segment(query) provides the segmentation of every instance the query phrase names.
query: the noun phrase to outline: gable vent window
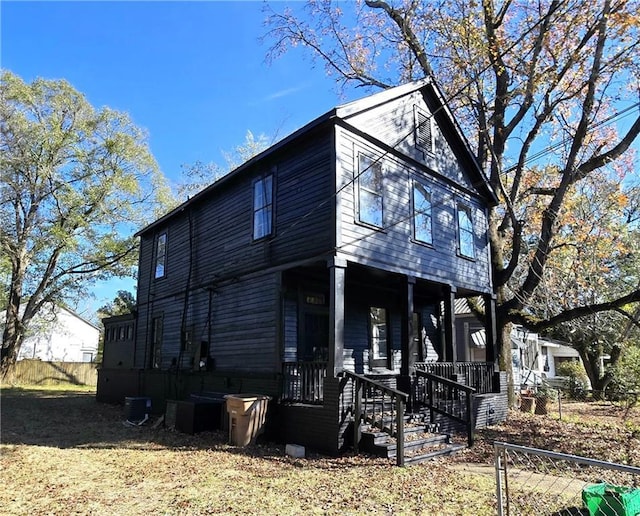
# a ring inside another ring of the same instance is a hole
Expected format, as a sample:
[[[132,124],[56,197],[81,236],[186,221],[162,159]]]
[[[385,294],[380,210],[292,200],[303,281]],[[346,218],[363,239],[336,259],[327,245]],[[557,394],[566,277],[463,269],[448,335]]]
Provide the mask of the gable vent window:
[[[461,256],[468,258],[475,258],[475,252],[473,224],[470,206],[459,204],[457,210],[458,234],[458,249]]]
[[[415,133],[416,147],[427,153],[434,153],[433,144],[432,117],[428,114],[417,107],[415,109]]]
[[[414,180],[413,185],[413,202],[414,240],[429,244],[433,244],[432,225],[432,209],[431,192],[429,188],[423,184]]]
[[[162,278],[166,275],[166,261],[167,233],[162,233],[157,237],[156,244],[155,269],[154,277],[157,279]]]
[[[367,155],[360,154],[359,159],[358,182],[358,220],[363,223],[378,227],[383,227],[383,170],[380,161],[375,161]]]
[[[272,234],[273,222],[273,176],[269,175],[260,179],[254,183],[253,194],[253,238],[256,240],[266,237]]]

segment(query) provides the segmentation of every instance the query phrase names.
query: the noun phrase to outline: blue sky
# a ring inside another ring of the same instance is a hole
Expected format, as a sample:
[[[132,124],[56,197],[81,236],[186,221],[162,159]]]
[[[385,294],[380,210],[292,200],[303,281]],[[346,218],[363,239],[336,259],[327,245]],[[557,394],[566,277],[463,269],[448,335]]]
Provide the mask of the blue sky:
[[[248,129],[255,134],[281,138],[337,105],[365,95],[365,90],[347,91],[346,97],[338,97],[333,78],[327,77],[321,63],[316,68],[301,49],[292,50],[269,66],[264,59],[269,43],[260,44],[260,37],[265,33],[263,3],[258,1],[138,2],[119,1],[103,2],[85,1],[39,2],[1,0],[0,5],[0,65],[30,82],[37,77],[67,80],[97,108],[104,105],[129,113],[135,124],[148,130],[150,147],[165,175],[174,182],[179,176],[182,164],[190,165],[197,161],[225,164],[222,153],[242,143]],[[87,305],[94,309],[112,299],[118,289],[133,290],[134,281],[115,281],[94,288],[95,299]],[[289,5],[300,8],[303,3],[278,1],[271,3],[278,11]]]
[[[243,142],[247,130],[259,134],[284,136],[342,101],[321,66],[314,69],[311,62],[302,58],[302,51],[290,52],[270,66],[265,61],[266,45],[258,40],[265,31],[263,2],[2,2],[1,7],[2,41],[2,66],[30,81],[37,77],[66,79],[95,106],[105,105],[129,113],[137,125],[148,129],[151,148],[166,176],[176,178],[182,165],[199,161],[224,163],[221,153]],[[277,9],[286,5],[277,1]]]
[[[29,82],[38,77],[67,80],[96,107],[105,105],[129,113],[135,124],[148,130],[150,147],[164,174],[171,180],[178,179],[182,165],[198,161],[225,164],[222,153],[243,142],[248,129],[257,135],[283,137],[338,104],[366,93],[360,92],[348,98],[339,98],[332,78],[327,77],[321,64],[316,69],[298,48],[269,65],[264,61],[268,46],[258,41],[265,32],[263,2],[47,2],[1,1],[0,5],[1,27],[1,65]],[[133,281],[115,281],[95,288],[96,299],[88,305],[94,309],[112,299],[118,289],[133,289]],[[285,7],[282,1],[273,4],[278,10]]]

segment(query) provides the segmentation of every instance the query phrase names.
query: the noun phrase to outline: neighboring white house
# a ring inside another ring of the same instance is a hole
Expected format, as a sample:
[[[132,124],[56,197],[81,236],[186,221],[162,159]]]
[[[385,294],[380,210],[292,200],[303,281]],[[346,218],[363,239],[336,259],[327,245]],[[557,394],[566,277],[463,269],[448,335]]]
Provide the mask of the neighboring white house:
[[[75,313],[63,307],[56,305],[49,305],[44,307],[32,320],[29,326],[28,333],[19,351],[18,360],[27,359],[39,359],[45,361],[68,362],[92,362],[97,356],[99,337],[100,331],[98,327]]]
[[[541,383],[542,379],[552,379],[557,377],[557,368],[562,362],[571,361],[582,362],[579,354],[575,349],[560,341],[539,336],[538,334],[526,331],[521,326],[514,326],[511,335],[514,377],[514,381],[523,385],[532,385]]]
[[[511,332],[511,341],[513,372],[513,380],[515,384],[526,385],[537,385],[546,380],[555,378],[558,365],[564,361],[581,361],[579,354],[575,349],[560,341],[542,337],[536,333],[530,332],[518,325],[513,325]],[[470,311],[465,299],[457,299],[456,304],[456,340],[458,344],[458,361],[485,361],[486,338],[484,326]]]

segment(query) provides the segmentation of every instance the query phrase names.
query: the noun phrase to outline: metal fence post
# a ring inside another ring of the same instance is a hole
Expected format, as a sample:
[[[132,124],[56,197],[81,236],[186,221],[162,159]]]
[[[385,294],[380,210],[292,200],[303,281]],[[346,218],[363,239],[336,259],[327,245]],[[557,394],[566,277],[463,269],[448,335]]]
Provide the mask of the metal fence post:
[[[558,398],[558,403],[559,419],[562,420],[562,400],[561,402],[562,395],[562,391],[559,387],[557,390]]]
[[[503,507],[503,503],[502,482],[503,478],[502,469],[502,458],[500,453],[500,449],[494,442],[494,460],[496,480],[497,512],[498,516],[504,516]]]

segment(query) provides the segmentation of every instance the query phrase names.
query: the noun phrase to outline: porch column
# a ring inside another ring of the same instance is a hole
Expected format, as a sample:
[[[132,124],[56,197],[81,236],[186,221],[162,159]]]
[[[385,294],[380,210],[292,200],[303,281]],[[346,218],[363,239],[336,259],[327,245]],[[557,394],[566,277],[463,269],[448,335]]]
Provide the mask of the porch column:
[[[447,362],[457,362],[456,334],[455,327],[455,296],[457,291],[456,287],[449,285],[444,288],[444,293],[443,297],[444,303],[444,353],[443,360]]]
[[[400,375],[396,380],[398,389],[403,392],[410,394],[408,402],[408,408],[411,409],[413,401],[411,376],[410,372],[415,362],[416,345],[413,341],[413,336],[414,288],[416,281],[415,277],[407,276],[401,299],[401,326],[400,330],[401,342],[401,368]]]
[[[414,332],[413,325],[414,299],[414,290],[416,278],[412,276],[407,276],[406,281],[406,287],[403,294],[401,310],[401,376],[409,376],[411,369],[415,363],[417,351],[413,336]]]
[[[328,266],[330,273],[330,312],[329,317],[330,321],[329,336],[329,349],[328,368],[327,375],[335,378],[340,373],[343,371],[343,366],[345,303],[345,274],[347,263],[343,258],[335,257],[328,261]]]
[[[483,296],[485,309],[485,325],[486,347],[486,362],[496,362],[498,356],[497,349],[497,338],[496,315],[496,294],[486,294]]]

